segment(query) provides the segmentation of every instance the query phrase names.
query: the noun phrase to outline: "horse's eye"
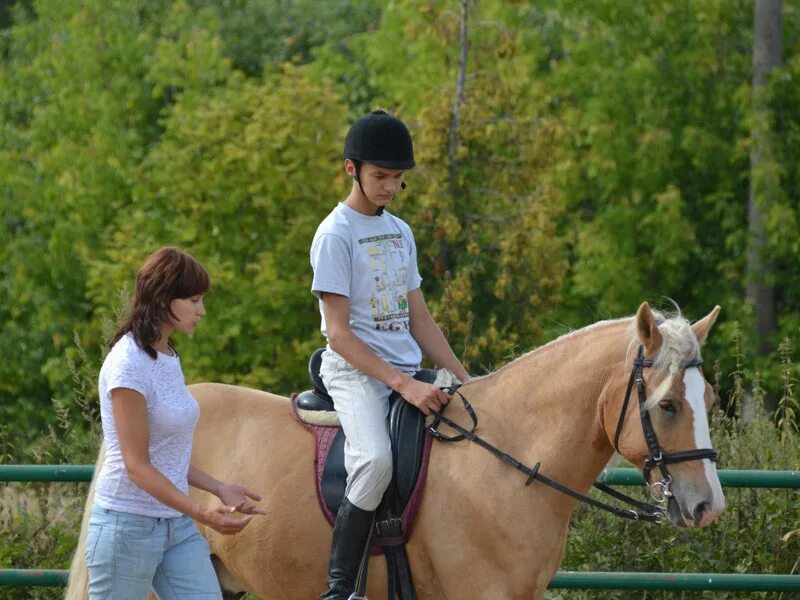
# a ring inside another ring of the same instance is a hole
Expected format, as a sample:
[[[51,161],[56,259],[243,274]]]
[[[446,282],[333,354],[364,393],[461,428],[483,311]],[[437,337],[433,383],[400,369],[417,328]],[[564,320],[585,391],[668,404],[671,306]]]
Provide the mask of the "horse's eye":
[[[669,401],[668,400],[664,400],[659,403],[659,407],[663,410],[669,413],[675,413],[676,409],[674,405]]]

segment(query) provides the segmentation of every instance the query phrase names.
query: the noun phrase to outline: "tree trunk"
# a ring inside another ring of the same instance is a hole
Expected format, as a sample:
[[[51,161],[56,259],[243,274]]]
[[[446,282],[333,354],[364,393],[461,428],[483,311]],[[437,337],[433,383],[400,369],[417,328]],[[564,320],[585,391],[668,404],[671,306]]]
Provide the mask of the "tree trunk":
[[[764,356],[770,352],[770,337],[776,329],[775,294],[772,263],[769,255],[764,221],[770,207],[772,198],[779,183],[773,176],[768,175],[769,165],[774,158],[774,151],[772,147],[772,123],[765,90],[772,69],[782,62],[782,0],[755,0],[754,9],[753,94],[753,117],[752,146],[750,157],[751,172],[748,205],[748,218],[749,240],[746,271],[746,300],[752,304],[755,312],[755,337],[758,355]]]
[[[455,99],[453,105],[448,153],[448,190],[452,201],[456,202],[458,195],[458,157],[460,114],[464,99],[468,52],[468,28],[469,0],[461,0],[460,35],[459,40],[460,56]],[[452,269],[450,248],[442,231],[439,241],[439,255],[437,270],[441,276]]]
[[[457,155],[459,140],[460,111],[464,100],[464,96],[468,51],[468,8],[469,0],[461,0],[460,37],[460,55],[457,85],[452,114],[449,150],[449,186],[451,194],[457,191],[457,180],[458,160]]]

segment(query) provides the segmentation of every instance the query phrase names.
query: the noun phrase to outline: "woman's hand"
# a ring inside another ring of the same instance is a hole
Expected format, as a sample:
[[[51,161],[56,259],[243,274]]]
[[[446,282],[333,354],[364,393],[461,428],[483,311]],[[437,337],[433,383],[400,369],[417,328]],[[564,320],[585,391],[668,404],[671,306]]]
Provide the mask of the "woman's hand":
[[[230,507],[219,507],[212,509],[199,508],[193,518],[200,523],[207,526],[224,535],[230,535],[238,533],[246,527],[253,518],[252,514],[242,518],[236,518],[229,516],[232,512]]]
[[[234,483],[223,483],[219,486],[217,495],[220,499],[228,508],[229,512],[237,512],[248,515],[265,514],[264,510],[254,504],[251,500],[260,501],[262,497],[247,487]]]

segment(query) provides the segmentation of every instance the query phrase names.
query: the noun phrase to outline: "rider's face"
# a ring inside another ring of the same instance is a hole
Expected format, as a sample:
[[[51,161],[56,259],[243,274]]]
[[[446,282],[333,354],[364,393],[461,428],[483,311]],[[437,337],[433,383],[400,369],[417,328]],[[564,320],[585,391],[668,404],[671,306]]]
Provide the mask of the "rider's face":
[[[383,168],[367,163],[362,163],[359,173],[359,180],[369,203],[379,207],[388,205],[399,190],[403,181],[404,171]],[[346,168],[347,174],[355,173],[355,166],[352,161],[346,160]]]

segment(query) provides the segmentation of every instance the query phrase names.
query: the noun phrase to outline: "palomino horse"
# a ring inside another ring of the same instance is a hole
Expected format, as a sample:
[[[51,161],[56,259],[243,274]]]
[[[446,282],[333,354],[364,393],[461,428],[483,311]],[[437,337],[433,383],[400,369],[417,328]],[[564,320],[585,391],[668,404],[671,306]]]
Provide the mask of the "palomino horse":
[[[640,468],[650,453],[643,432],[638,401],[624,402],[639,345],[647,361],[642,371],[648,397],[645,403],[661,451],[682,461],[671,463],[667,513],[674,525],[698,528],[709,524],[724,508],[724,499],[713,461],[707,416],[714,394],[699,368],[700,348],[718,315],[719,307],[691,326],[682,316],[664,318],[643,302],[634,318],[604,321],[568,334],[519,358],[494,373],[473,380],[461,388],[480,418],[479,432],[483,438],[528,466],[540,462],[540,473],[584,494],[612,456],[615,439],[620,453]],[[205,529],[226,597],[245,589],[264,599],[309,600],[323,591],[332,531],[319,509],[312,474],[313,440],[308,431],[291,417],[288,398],[250,389],[207,383],[190,386],[202,409],[194,446],[193,463],[206,471],[247,484],[261,492],[267,516],[255,519],[241,534],[227,537]],[[577,501],[537,481],[526,488],[525,477],[475,443],[436,444],[431,454],[427,485],[407,550],[419,599],[528,599],[540,597],[562,561],[570,516]],[[385,560],[376,556],[370,563],[368,595],[373,599],[386,598]],[[465,428],[471,423],[459,402],[452,402],[446,414]],[[216,499],[198,492],[200,501],[214,505]],[[658,481],[657,469],[650,473],[651,484]]]

